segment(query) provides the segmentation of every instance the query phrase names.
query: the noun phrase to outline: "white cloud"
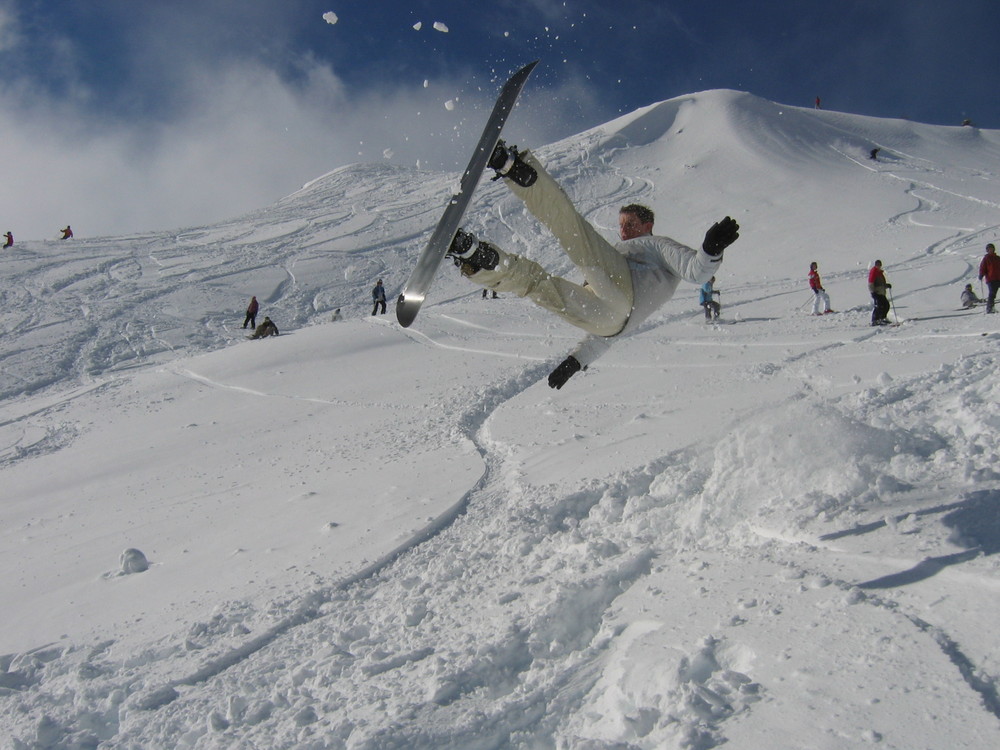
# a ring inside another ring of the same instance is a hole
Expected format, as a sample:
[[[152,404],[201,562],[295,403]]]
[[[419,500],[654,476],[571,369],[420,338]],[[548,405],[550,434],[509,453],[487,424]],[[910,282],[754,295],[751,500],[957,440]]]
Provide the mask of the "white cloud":
[[[80,50],[68,39],[52,34],[44,41],[49,59],[59,59],[59,84],[50,88],[33,78],[9,76],[0,81],[0,232],[10,229],[20,241],[52,237],[69,222],[79,237],[178,228],[221,220],[273,202],[327,171],[351,162],[391,160],[394,164],[460,171],[478,135],[500,80],[483,81],[467,70],[455,70],[451,79],[427,77],[351,91],[329,65],[304,56],[292,73],[279,74],[264,62],[250,61],[238,51],[206,57],[213,45],[191,39],[201,27],[191,27],[175,14],[151,19],[139,14],[150,25],[134,30],[128,42],[142,52],[130,69],[139,97],[156,91],[158,111],[151,115],[145,103],[95,104],[96,94],[79,74]],[[511,122],[517,143],[533,146],[568,134],[566,120],[579,122],[581,110],[590,124],[601,109],[583,81],[546,91],[544,106],[532,106],[530,87]],[[0,0],[0,40],[16,41],[16,26],[4,0]]]
[[[184,109],[173,121],[160,123],[115,121],[87,109],[79,101],[57,102],[23,90],[0,89],[5,106],[0,111],[0,163],[4,175],[0,183],[0,222],[22,240],[51,237],[68,222],[80,237],[182,227],[221,219],[273,202],[327,171],[350,162],[384,160],[390,153],[395,164],[460,169],[489,109],[492,92],[466,91],[459,82],[436,81],[351,95],[331,68],[313,64],[294,85],[261,66],[244,65],[206,71],[189,81]],[[442,108],[441,101],[453,102],[449,109]]]

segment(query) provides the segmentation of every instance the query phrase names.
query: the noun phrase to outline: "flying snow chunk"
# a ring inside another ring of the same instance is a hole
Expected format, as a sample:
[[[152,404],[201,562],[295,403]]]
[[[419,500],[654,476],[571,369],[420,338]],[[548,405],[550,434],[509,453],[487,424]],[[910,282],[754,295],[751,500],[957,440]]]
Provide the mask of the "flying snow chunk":
[[[329,12],[324,13],[322,17],[326,22],[332,25],[336,24],[339,20],[337,14],[331,11],[327,11]]]
[[[412,28],[417,31],[420,31],[422,28],[422,22],[419,21],[414,24]]]
[[[446,110],[451,111],[455,110],[456,102],[454,99],[452,99],[445,102],[444,106],[445,106]]]
[[[439,32],[448,33],[449,29],[445,23],[438,21],[433,22],[433,28]]]

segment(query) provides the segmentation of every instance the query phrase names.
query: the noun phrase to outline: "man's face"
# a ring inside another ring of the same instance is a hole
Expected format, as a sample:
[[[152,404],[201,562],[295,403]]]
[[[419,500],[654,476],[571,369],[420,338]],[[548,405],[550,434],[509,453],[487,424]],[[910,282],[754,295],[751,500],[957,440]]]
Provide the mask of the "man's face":
[[[624,212],[619,214],[619,233],[620,237],[623,241],[652,234],[653,222],[645,223],[641,222],[634,214]]]

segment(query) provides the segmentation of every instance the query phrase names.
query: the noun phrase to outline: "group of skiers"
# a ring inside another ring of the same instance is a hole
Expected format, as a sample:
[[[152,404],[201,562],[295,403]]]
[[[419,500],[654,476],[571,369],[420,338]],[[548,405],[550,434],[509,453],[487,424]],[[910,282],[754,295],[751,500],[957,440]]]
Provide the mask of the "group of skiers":
[[[256,318],[259,311],[259,304],[256,296],[252,296],[247,308],[244,322],[242,327],[245,329],[249,326],[253,331],[249,338],[256,339],[279,335],[278,327],[266,315],[260,325],[256,325]]]
[[[987,289],[987,297],[984,301],[976,295],[971,283],[966,284],[961,294],[961,306],[967,309],[986,301],[986,313],[994,314],[997,293],[1000,288],[1000,259],[992,242],[986,246],[986,252],[980,264],[978,275],[980,282],[985,282]],[[892,307],[889,296],[892,285],[886,281],[882,260],[876,260],[868,272],[868,289],[873,301],[871,326],[880,326],[889,324],[888,315]],[[820,315],[831,312],[829,296],[824,289],[820,280],[817,262],[811,262],[808,278],[810,287],[814,294],[812,310],[812,315]],[[702,302],[704,306],[704,292]]]
[[[4,239],[4,243],[1,248],[5,249],[9,248],[14,245],[14,238],[12,232],[8,230],[8,231],[1,235]],[[62,240],[73,238],[73,232],[68,224],[64,229],[60,230],[61,234],[62,235],[58,238]]]
[[[446,254],[466,278],[483,288],[484,292],[506,292],[528,299],[588,334],[548,376],[548,386],[560,390],[575,373],[585,370],[620,336],[630,334],[672,297],[681,280],[701,285],[700,302],[708,321],[718,318],[720,308],[713,285],[726,248],[739,238],[739,224],[728,215],[709,228],[699,249],[690,248],[668,237],[653,234],[654,216],[652,209],[636,203],[619,209],[619,242],[613,246],[577,211],[571,200],[530,151],[521,152],[499,140],[487,164],[535,218],[549,230],[584,277],[582,285],[551,274],[535,261],[506,251],[459,228]],[[871,325],[887,325],[891,304],[882,261],[877,259],[869,271],[868,284],[873,303]],[[979,270],[979,277],[988,284],[987,312],[993,312],[1000,281],[1000,261],[991,242]],[[817,262],[810,263],[808,278],[813,295],[813,315],[832,313],[830,299],[820,280]],[[386,294],[381,278],[372,290],[373,315],[386,313]],[[253,298],[243,327],[254,322],[258,307]],[[260,335],[277,335],[277,328],[266,318],[274,332]]]

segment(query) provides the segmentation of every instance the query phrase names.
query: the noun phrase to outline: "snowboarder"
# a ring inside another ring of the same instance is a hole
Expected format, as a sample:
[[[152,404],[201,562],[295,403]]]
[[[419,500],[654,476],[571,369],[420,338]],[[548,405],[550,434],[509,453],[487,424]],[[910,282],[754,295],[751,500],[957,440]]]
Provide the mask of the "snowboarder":
[[[997,293],[1000,288],[1000,256],[997,256],[995,247],[993,243],[986,244],[986,253],[981,262],[979,270],[979,278],[981,282],[985,279],[988,291],[986,313],[995,313],[995,304]]]
[[[4,249],[12,247],[14,243],[14,239],[12,233],[9,231],[7,231],[4,236],[5,238],[5,243],[3,246]]]
[[[970,309],[983,302],[975,293],[971,283],[967,283],[961,294],[961,304],[964,309]]]
[[[70,226],[68,225],[64,229],[60,230],[62,233],[61,239],[63,240],[73,238],[73,232]]]
[[[252,296],[251,300],[247,308],[244,322],[242,328],[247,329],[248,325],[252,328],[256,328],[256,317],[259,310],[259,304],[256,297]]]
[[[338,322],[342,320],[341,308],[337,308],[333,313],[331,318],[331,322]]]
[[[889,325],[887,317],[890,310],[890,304],[886,296],[887,290],[891,288],[891,284],[887,283],[885,275],[882,269],[882,260],[876,260],[869,272],[868,281],[869,291],[873,300],[873,309],[871,321],[872,326]]]
[[[871,149],[869,158],[874,161],[877,161],[878,154],[880,150],[880,148],[875,148]]]
[[[381,314],[386,314],[386,297],[383,282],[380,278],[372,290],[372,298],[374,304],[372,314],[374,316],[381,306]]]
[[[278,329],[269,317],[265,316],[261,324],[257,326],[254,332],[250,337],[252,339],[258,339],[270,336],[275,336],[279,335]]]
[[[614,337],[635,331],[639,325],[671,297],[682,278],[697,285],[712,277],[722,259],[724,249],[738,238],[738,223],[728,216],[708,229],[701,250],[695,250],[667,237],[652,235],[654,215],[650,208],[633,203],[619,210],[619,234],[621,242],[612,246],[577,211],[567,195],[530,152],[520,153],[500,140],[488,163],[534,216],[548,228],[585,277],[582,285],[550,274],[537,263],[522,256],[510,254],[459,229],[447,253],[468,279],[486,288],[527,298],[589,334],[548,377],[549,387],[560,389],[573,374],[591,365],[613,342]]]
[[[811,262],[808,277],[809,284],[814,294],[812,310],[812,315],[819,315],[832,312],[830,300],[829,296],[823,287],[821,281],[818,271],[818,266],[817,262]]]
[[[706,322],[718,319],[721,311],[721,307],[720,303],[713,300],[713,295],[722,296],[719,291],[714,290],[715,277],[713,276],[701,286],[699,296],[700,304],[704,309]]]

